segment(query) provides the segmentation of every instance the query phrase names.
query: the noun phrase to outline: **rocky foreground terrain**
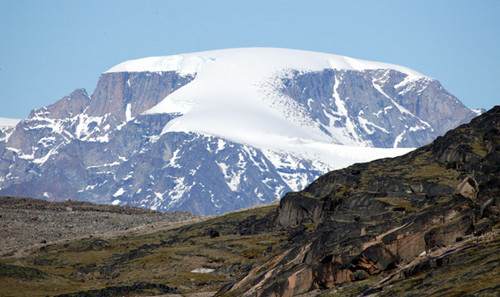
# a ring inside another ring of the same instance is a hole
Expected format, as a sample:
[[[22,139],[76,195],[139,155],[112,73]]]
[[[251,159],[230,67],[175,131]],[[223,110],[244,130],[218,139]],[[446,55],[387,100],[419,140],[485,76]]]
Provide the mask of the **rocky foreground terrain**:
[[[80,201],[50,202],[36,199],[12,197],[0,197],[0,247],[0,254],[12,252],[21,247],[63,240],[74,239],[79,237],[128,230],[139,227],[157,228],[159,224],[163,226],[193,219],[197,217],[187,212],[165,213],[133,207],[123,207],[95,204]]]
[[[183,223],[176,228],[165,226],[146,232],[148,228],[105,235],[98,234],[22,248],[16,248],[0,257],[0,296],[194,296],[274,296],[498,296],[500,271],[500,105],[473,120],[447,133],[430,144],[400,157],[359,164],[325,174],[302,191],[289,193],[281,199],[279,203],[213,217],[191,223]]]
[[[467,238],[467,244],[478,240],[469,241],[471,235],[476,237],[492,233],[500,224],[500,105],[468,123],[450,131],[430,144],[397,158],[378,160],[330,172],[319,178],[302,191],[288,194],[282,198],[275,216],[266,218],[285,230],[289,227],[295,245],[250,272],[248,277],[223,290],[225,295],[254,296],[293,296],[317,290],[328,291],[344,284],[385,276],[384,286],[368,286],[358,293],[390,296],[408,294],[418,296],[429,294],[453,296],[471,294],[498,294],[500,287],[498,283],[500,256],[497,236],[492,236],[489,256],[477,255],[476,261],[461,260],[467,265],[463,274],[449,275],[443,279],[433,276],[432,270],[453,261],[447,257],[458,251],[453,246]],[[413,277],[421,278],[415,285],[392,291],[391,286]],[[462,249],[474,248],[488,250],[486,246],[468,245]],[[434,254],[429,258],[419,258],[440,250],[441,254]],[[427,276],[432,280],[424,285]],[[411,263],[405,270],[400,270]]]

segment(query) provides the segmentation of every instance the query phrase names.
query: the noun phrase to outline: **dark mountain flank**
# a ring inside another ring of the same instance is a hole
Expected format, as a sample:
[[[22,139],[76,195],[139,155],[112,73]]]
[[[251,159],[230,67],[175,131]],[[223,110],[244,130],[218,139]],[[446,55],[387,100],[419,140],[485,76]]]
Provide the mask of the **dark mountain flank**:
[[[387,276],[380,285],[372,287],[373,292],[385,292],[382,286],[415,275],[420,275],[446,264],[448,256],[460,250],[452,247],[470,236],[480,236],[499,226],[500,168],[500,105],[486,113],[436,139],[433,143],[400,157],[359,164],[325,174],[302,191],[287,194],[281,201],[274,218],[276,226],[289,231],[293,246],[250,272],[252,276],[243,279],[222,291],[220,295],[265,296],[291,296],[305,293],[316,289],[325,290],[344,284],[363,280],[375,276]],[[497,264],[488,271],[469,279],[465,277],[442,292],[452,295],[460,295],[495,286],[495,277],[499,272],[498,244],[496,244],[497,255],[494,260]],[[462,291],[454,291],[454,287],[460,287]],[[434,255],[428,259],[427,254]]]
[[[498,296],[500,269],[499,203],[500,187],[500,105],[438,138],[432,143],[403,156],[355,165],[323,175],[303,190],[286,194],[279,203],[213,217],[205,217],[194,223],[163,227],[150,223],[142,228],[107,235],[93,233],[82,238],[48,243],[11,251],[0,258],[0,296],[110,296],[114,295],[137,296],[275,296]],[[35,222],[42,231],[45,221],[41,215]],[[5,216],[1,218],[3,227],[11,223]],[[15,205],[19,215],[23,214],[20,204]],[[120,221],[119,216],[104,215]]]

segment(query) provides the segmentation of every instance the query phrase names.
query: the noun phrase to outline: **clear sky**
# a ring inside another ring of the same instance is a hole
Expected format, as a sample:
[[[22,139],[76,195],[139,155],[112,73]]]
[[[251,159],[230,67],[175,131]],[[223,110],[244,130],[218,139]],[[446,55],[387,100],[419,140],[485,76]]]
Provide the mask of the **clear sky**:
[[[120,62],[138,58],[237,47],[277,47],[309,50],[344,55],[357,58],[403,65],[439,80],[445,88],[471,108],[489,108],[500,103],[498,92],[500,85],[500,0],[463,1],[459,0],[385,0],[349,1],[221,0],[144,0],[140,1],[48,0],[38,1],[0,0],[0,117],[26,118],[31,110],[51,104],[78,88],[86,88],[89,94],[93,92],[100,74]]]

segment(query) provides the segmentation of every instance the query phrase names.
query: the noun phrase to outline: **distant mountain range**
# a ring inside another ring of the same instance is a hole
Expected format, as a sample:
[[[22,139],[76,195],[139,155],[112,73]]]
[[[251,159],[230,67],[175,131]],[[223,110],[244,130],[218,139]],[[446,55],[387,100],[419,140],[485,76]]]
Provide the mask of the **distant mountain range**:
[[[34,111],[14,127],[0,129],[0,195],[25,196],[57,201],[69,199],[111,204],[137,206],[165,211],[184,210],[199,214],[216,214],[278,199],[287,192],[303,188],[323,173],[358,162],[399,155],[427,143],[448,130],[468,121],[477,115],[444,89],[438,81],[401,66],[360,60],[329,54],[284,49],[262,48],[243,48],[148,58],[124,62],[103,73],[92,96],[83,89],[79,89],[51,105]]]

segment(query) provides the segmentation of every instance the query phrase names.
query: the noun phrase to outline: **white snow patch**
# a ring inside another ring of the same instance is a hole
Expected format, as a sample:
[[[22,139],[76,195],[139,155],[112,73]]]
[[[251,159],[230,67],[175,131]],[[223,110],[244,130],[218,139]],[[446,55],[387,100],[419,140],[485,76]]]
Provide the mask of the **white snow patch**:
[[[98,165],[94,165],[86,167],[86,169],[99,168],[106,167],[110,167],[120,165],[120,163],[116,161],[115,162],[102,164]]]
[[[10,128],[16,126],[21,120],[22,119],[18,119],[6,118],[0,117],[0,130],[2,130],[2,128]]]
[[[392,98],[385,93],[377,82],[378,81],[373,81],[372,85],[373,85],[376,90],[380,92],[383,96],[390,100],[392,104],[398,108],[401,113],[406,114],[413,115],[412,113],[405,108],[399,104]]]
[[[58,154],[58,150],[61,145],[61,144],[57,146],[52,148],[46,155],[40,158],[33,159],[33,163],[35,163],[41,165],[45,163],[49,158],[50,156]]]
[[[411,132],[413,132],[421,130],[426,130],[427,128],[428,127],[418,126],[419,125],[412,127],[409,128],[410,133]]]
[[[160,136],[158,135],[151,135],[153,136],[149,136],[148,138],[151,143],[156,143],[160,138]]]
[[[404,131],[396,137],[394,141],[393,147],[396,148],[397,148],[399,143],[402,141],[404,134],[406,134],[406,131]]]
[[[214,269],[208,268],[197,268],[193,270],[190,272],[195,273],[200,273],[205,274],[210,273],[215,271]]]
[[[383,111],[384,110],[380,110],[375,113],[372,114],[375,115],[378,119],[380,115]]]
[[[233,192],[237,192],[241,181],[241,177],[243,172],[243,170],[237,170],[236,172],[232,171],[228,171],[229,167],[227,164],[220,162],[216,162],[224,176],[225,179],[228,186]],[[241,168],[245,165],[241,163],[243,159],[243,157],[240,153],[239,156],[240,158],[237,164],[237,166]]]
[[[179,159],[180,159],[180,156],[178,156],[180,152],[180,149],[177,149],[173,154],[169,161],[168,166],[170,166],[174,168],[181,168],[181,166],[175,162]]]
[[[184,177],[180,177],[174,180],[175,185],[173,189],[168,193],[168,197],[170,198],[170,202],[168,203],[168,207],[170,207],[176,204],[184,195],[187,191],[188,192],[194,185],[195,184],[187,185],[184,183],[185,179]]]
[[[118,197],[124,194],[125,192],[126,191],[122,188],[118,189],[112,196],[114,197]]]
[[[385,133],[389,134],[389,133],[386,129],[375,124],[359,116],[358,115],[358,120],[360,124],[367,133],[371,135],[371,134],[375,133],[375,129],[371,129],[367,126],[372,126],[372,127],[380,130]]]
[[[50,137],[44,137],[40,139],[37,143],[38,144],[42,145],[44,147],[49,147],[55,144],[56,140],[57,139],[53,136],[48,136]]]
[[[111,204],[114,205],[119,205],[121,201],[119,199],[115,199],[114,202],[113,200]]]
[[[398,89],[404,86],[413,81],[415,81],[411,79],[413,78],[409,76],[406,76],[401,82],[395,85],[394,86],[395,89]]]
[[[226,142],[222,139],[219,138],[217,144],[217,149],[215,153],[217,154],[217,153],[225,148],[226,144]]]
[[[132,115],[131,114],[131,105],[129,102],[126,106],[125,116],[126,118],[126,122],[127,122],[133,119]]]
[[[483,110],[481,109],[472,109],[470,110],[476,114],[476,116],[477,116],[481,115],[483,112]]]

